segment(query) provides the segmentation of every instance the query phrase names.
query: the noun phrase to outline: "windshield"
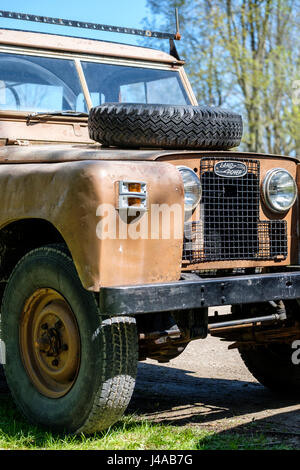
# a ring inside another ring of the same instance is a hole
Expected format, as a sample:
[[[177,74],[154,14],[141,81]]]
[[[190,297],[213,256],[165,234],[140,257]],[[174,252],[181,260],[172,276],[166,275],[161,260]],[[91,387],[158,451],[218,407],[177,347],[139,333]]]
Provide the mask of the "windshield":
[[[87,112],[87,106],[74,60],[42,57],[28,55],[0,53],[0,110],[6,110],[50,113],[54,111],[68,111]],[[114,65],[84,61],[81,63],[89,90],[93,106],[111,102],[121,102],[163,104],[191,104],[181,81],[178,71],[155,69],[122,65]]]
[[[0,109],[7,110],[46,112],[58,110],[77,110],[78,107],[82,108],[82,102],[83,96],[80,82],[76,70],[73,60],[55,59],[40,57],[0,53]]]
[[[166,70],[161,70],[137,67],[86,62],[82,63],[93,105],[95,106],[109,102],[138,103],[163,104],[172,104],[183,105],[189,103],[187,95],[180,80],[178,72]]]

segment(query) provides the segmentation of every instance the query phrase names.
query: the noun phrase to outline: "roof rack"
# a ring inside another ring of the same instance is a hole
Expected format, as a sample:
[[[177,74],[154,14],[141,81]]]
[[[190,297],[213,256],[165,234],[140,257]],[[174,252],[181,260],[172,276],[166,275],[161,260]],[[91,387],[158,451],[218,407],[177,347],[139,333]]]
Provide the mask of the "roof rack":
[[[42,16],[30,14],[0,10],[0,18],[6,18],[10,19],[28,21],[32,22],[64,26],[88,29],[109,32],[128,34],[141,36],[150,38],[169,39],[170,45],[170,54],[178,60],[180,59],[173,40],[181,40],[181,35],[179,31],[179,23],[178,10],[176,7],[175,11],[176,29],[176,33],[169,33],[138,29],[107,25],[80,21]]]

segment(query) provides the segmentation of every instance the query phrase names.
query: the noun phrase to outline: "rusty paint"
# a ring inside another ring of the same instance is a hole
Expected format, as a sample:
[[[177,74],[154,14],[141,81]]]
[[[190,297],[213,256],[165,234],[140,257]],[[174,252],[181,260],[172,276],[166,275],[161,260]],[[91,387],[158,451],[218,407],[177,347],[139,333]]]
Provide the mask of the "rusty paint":
[[[97,291],[102,286],[158,282],[176,280],[180,277],[181,265],[182,240],[151,239],[147,240],[117,239],[100,240],[97,236],[96,229],[100,218],[96,215],[99,204],[110,204],[115,206],[115,181],[131,180],[134,174],[135,180],[147,182],[149,204],[178,204],[183,208],[183,188],[179,173],[172,165],[162,162],[78,161],[70,162],[54,163],[50,165],[40,164],[2,164],[0,175],[0,196],[1,200],[0,229],[11,222],[25,218],[38,218],[47,220],[58,229],[69,247],[80,277],[85,288]]]

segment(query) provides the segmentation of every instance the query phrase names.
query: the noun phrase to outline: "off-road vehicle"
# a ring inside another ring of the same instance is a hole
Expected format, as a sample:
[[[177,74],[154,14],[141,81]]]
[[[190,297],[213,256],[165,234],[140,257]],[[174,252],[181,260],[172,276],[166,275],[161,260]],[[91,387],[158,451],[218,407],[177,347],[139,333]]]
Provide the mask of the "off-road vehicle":
[[[52,429],[88,433],[106,428],[119,419],[129,403],[134,387],[138,360],[150,358],[165,362],[179,355],[191,341],[211,335],[219,336],[238,348],[245,363],[259,381],[276,391],[300,393],[300,370],[293,347],[300,334],[298,300],[300,296],[299,219],[297,197],[298,160],[292,157],[238,152],[237,148],[242,136],[242,117],[233,111],[198,106],[173,41],[180,37],[143,30],[135,33],[170,39],[170,54],[153,49],[81,38],[7,29],[0,29],[0,201],[1,358],[8,386],[17,405],[29,420]],[[123,32],[118,28],[0,11],[2,17]],[[209,316],[208,307],[231,304],[231,314]]]

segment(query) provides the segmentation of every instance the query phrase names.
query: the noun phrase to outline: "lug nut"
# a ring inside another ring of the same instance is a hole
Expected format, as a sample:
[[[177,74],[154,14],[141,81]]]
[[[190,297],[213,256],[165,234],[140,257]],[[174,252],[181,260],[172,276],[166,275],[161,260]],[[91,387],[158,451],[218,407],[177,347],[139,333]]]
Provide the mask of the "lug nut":
[[[48,325],[49,324],[45,323],[41,325],[41,329],[45,330],[48,329]]]
[[[59,361],[56,359],[55,358],[52,362],[53,367],[54,366],[58,366]]]
[[[55,328],[59,328],[58,329],[62,327],[63,325],[61,321],[59,319],[55,324]]]

